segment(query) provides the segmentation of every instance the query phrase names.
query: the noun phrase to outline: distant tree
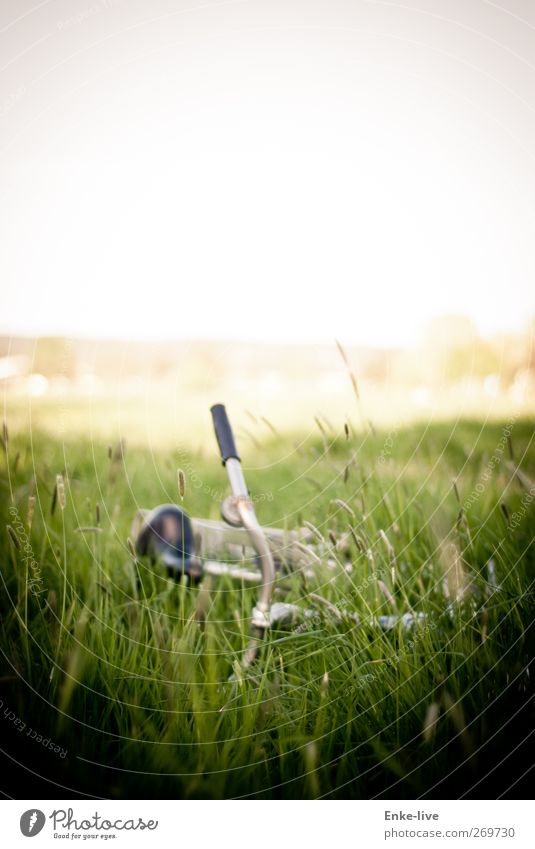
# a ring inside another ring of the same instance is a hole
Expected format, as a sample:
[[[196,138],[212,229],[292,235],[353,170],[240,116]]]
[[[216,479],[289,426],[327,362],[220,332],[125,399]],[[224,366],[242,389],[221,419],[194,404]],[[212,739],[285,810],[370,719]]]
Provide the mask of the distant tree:
[[[467,316],[454,314],[436,317],[427,324],[424,334],[426,353],[431,371],[435,378],[445,378],[449,380],[458,380],[467,376],[485,377],[500,370],[500,352],[490,343],[482,340],[472,319]]]
[[[424,336],[426,346],[435,349],[450,349],[460,347],[466,348],[480,338],[473,320],[464,314],[453,314],[434,317],[425,325]]]
[[[32,371],[42,374],[47,377],[60,375],[71,379],[75,375],[76,369],[76,360],[74,347],[70,340],[63,337],[42,337],[36,340],[32,366]]]

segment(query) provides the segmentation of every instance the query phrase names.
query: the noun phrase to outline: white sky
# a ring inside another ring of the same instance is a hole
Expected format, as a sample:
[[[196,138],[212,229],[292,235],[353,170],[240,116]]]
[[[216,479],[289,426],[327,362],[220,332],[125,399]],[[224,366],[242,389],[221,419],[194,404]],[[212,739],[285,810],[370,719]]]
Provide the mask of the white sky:
[[[53,0],[39,4],[3,2],[0,11],[0,194],[0,332],[130,337],[214,337],[298,342],[342,338],[347,344],[406,344],[423,321],[442,312],[471,314],[483,332],[519,327],[534,313],[535,131],[535,7],[532,3],[429,0],[412,3],[267,0],[219,3],[122,0]]]

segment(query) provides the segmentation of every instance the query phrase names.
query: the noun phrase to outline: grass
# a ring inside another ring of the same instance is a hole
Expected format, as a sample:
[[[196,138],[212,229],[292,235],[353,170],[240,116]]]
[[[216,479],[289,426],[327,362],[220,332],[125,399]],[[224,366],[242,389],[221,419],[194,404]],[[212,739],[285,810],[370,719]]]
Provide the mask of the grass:
[[[417,426],[393,432],[336,432],[324,421],[303,437],[276,436],[267,428],[242,440],[247,479],[262,523],[292,528],[307,520],[322,535],[335,563],[318,567],[315,579],[297,575],[281,579],[278,598],[317,610],[305,626],[269,633],[257,664],[231,684],[228,679],[247,643],[254,591],[225,584],[187,588],[168,580],[158,567],[136,560],[127,541],[136,508],[179,499],[177,469],[185,470],[184,506],[190,514],[218,518],[219,501],[228,485],[212,444],[201,451],[150,450],[83,439],[57,439],[36,428],[5,434],[2,481],[0,730],[5,794],[21,798],[80,796],[148,798],[311,798],[521,797],[528,787],[533,716],[533,563],[535,454],[532,423],[516,420],[507,441],[504,424],[471,422]],[[426,617],[413,629],[380,630],[376,617],[413,611]],[[313,594],[323,597],[342,614],[336,618]],[[347,535],[347,552],[333,545]]]

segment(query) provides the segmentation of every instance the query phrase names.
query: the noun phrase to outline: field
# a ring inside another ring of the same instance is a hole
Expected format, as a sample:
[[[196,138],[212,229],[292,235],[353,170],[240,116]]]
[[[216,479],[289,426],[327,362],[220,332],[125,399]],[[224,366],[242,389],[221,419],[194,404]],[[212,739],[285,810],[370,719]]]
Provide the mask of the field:
[[[533,617],[535,454],[532,423],[526,420],[440,422],[381,430],[365,426],[336,427],[321,419],[306,432],[277,434],[267,423],[250,420],[251,438],[243,444],[247,480],[262,524],[291,528],[310,522],[335,564],[318,563],[315,578],[297,575],[280,578],[277,597],[316,611],[303,626],[269,632],[259,660],[243,675],[238,664],[247,641],[254,591],[226,583],[192,588],[169,580],[160,568],[134,556],[128,540],[135,510],[179,499],[177,469],[185,471],[184,508],[192,515],[216,518],[228,483],[212,442],[157,447],[90,436],[55,436],[34,421],[29,430],[13,415],[3,433],[2,466],[0,727],[4,794],[18,798],[82,796],[121,798],[468,798],[523,797],[528,786],[533,726]],[[399,624],[384,632],[377,617],[424,614],[411,629]]]

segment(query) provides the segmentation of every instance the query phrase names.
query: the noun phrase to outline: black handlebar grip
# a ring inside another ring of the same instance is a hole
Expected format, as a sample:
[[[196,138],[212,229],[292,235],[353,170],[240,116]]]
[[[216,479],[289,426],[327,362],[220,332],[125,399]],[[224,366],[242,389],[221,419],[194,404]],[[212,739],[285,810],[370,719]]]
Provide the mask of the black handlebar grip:
[[[228,459],[233,458],[240,460],[236,447],[233,434],[224,405],[217,404],[211,407],[211,410],[215,432],[223,464],[224,466]]]

